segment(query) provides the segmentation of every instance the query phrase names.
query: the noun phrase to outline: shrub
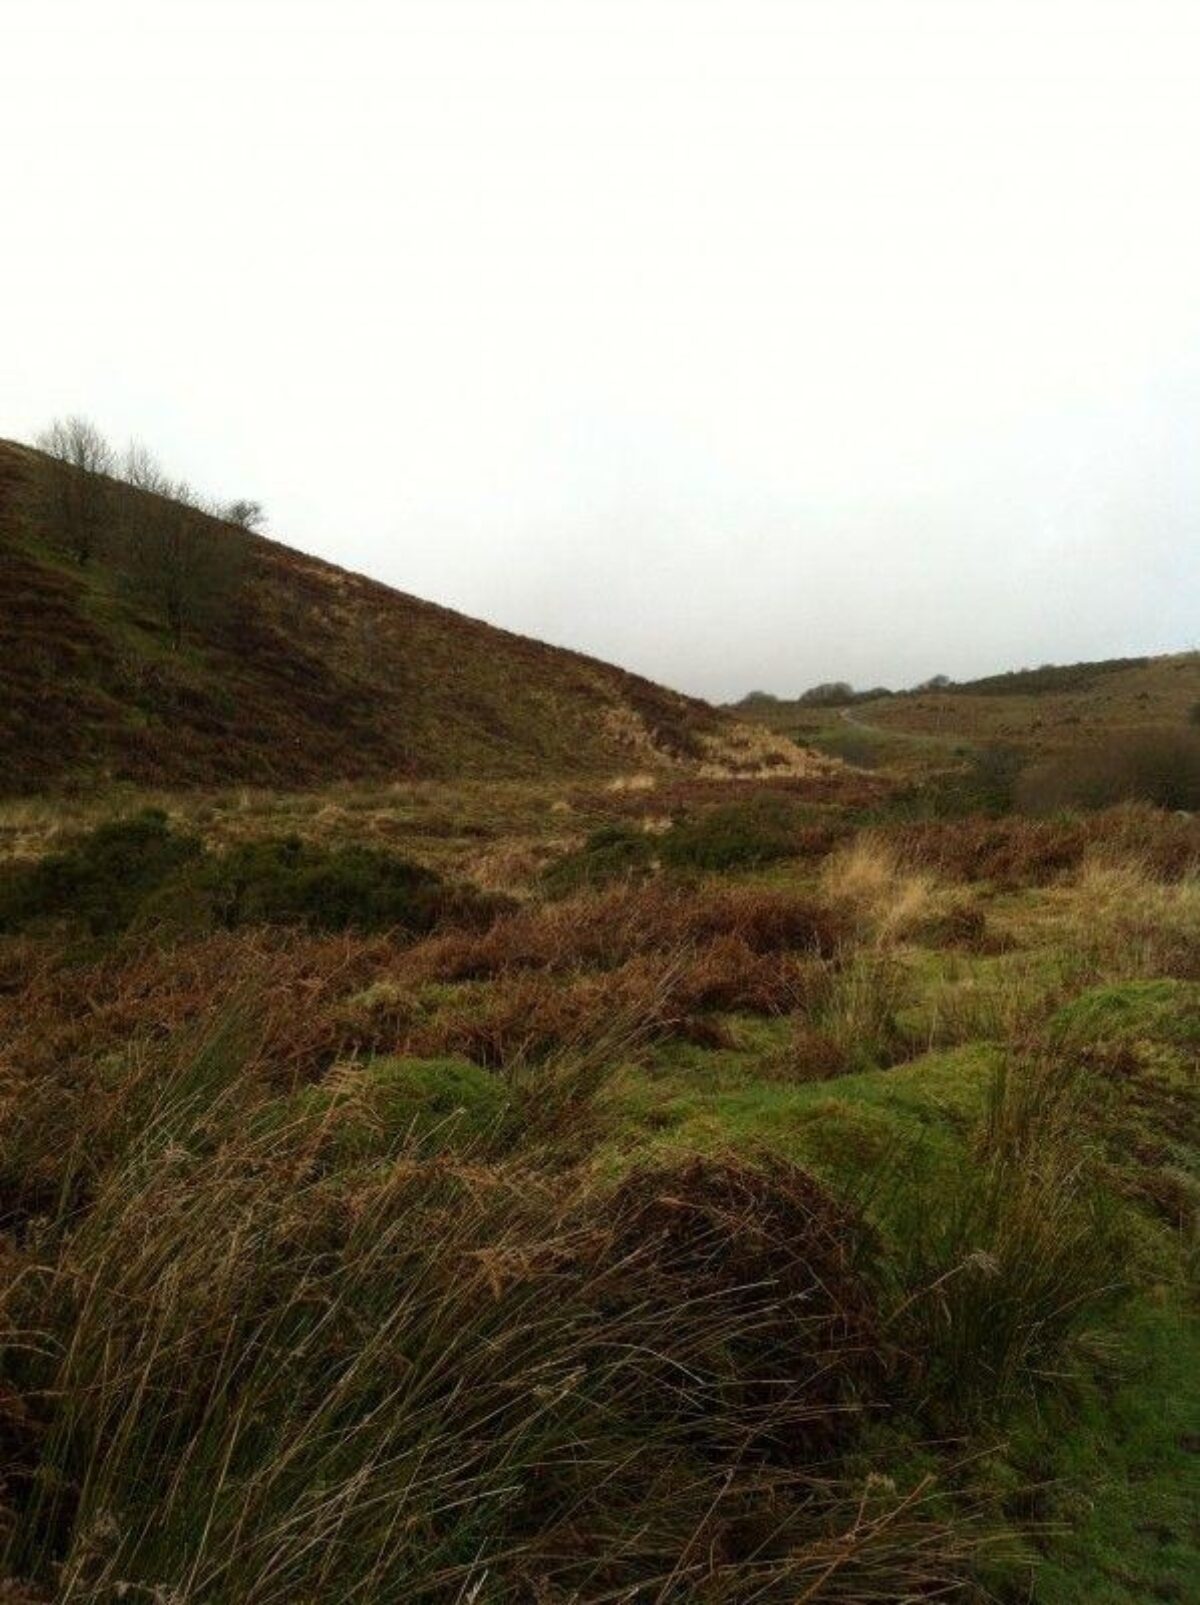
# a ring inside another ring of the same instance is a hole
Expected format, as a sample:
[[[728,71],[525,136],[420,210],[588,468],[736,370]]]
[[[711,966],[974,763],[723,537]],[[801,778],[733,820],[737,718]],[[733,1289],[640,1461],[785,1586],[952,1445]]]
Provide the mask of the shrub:
[[[427,932],[442,923],[481,928],[514,906],[508,898],[446,883],[433,871],[388,851],[357,845],[326,848],[293,837],[260,839],[243,843],[218,856],[207,854],[197,839],[171,830],[162,811],[149,810],[128,819],[101,825],[64,852],[11,872],[0,883],[0,931],[17,930],[37,920],[56,919],[85,926],[94,935],[114,935],[135,924],[199,928],[261,924],[304,925],[314,930],[387,929]]]
[[[616,880],[634,878],[648,873],[653,864],[656,841],[645,832],[619,824],[608,824],[592,833],[581,848],[564,855],[548,866],[541,876],[547,891],[557,895],[603,885]]]
[[[147,897],[177,872],[199,859],[202,849],[196,838],[172,832],[162,810],[146,810],[132,817],[103,824],[61,853],[53,854],[32,865],[12,871],[0,884],[0,930],[15,930],[41,919],[62,919],[83,924],[94,936],[119,932],[129,924]]]
[[[301,924],[324,930],[397,928],[426,932],[439,922],[453,898],[436,872],[382,850],[358,845],[324,848],[289,837],[263,839],[238,845],[206,866],[197,880],[218,923],[230,927],[246,924]],[[482,900],[484,917],[493,910],[490,900]]]
[[[543,878],[549,890],[561,893],[646,874],[658,860],[665,867],[714,871],[754,868],[796,853],[801,822],[795,806],[785,797],[765,792],[749,799],[712,808],[696,816],[680,820],[659,837],[622,824],[608,824],[592,834],[583,846],[549,867]]]
[[[1200,810],[1200,734],[1184,729],[1163,728],[1133,731],[1113,736],[1102,746],[1050,760],[1026,770],[1017,786],[1018,803],[1026,812],[1043,813],[1066,807],[1101,808],[1124,802],[1146,802],[1162,808],[1191,811]]]
[[[795,809],[786,798],[764,794],[746,801],[725,805],[675,825],[658,843],[663,864],[707,870],[751,869],[789,856],[795,851],[798,820]]]
[[[656,879],[645,884],[614,886],[598,894],[525,907],[479,934],[451,932],[429,938],[402,955],[396,971],[411,980],[459,980],[484,978],[519,969],[569,970],[583,965],[611,969],[635,955],[689,948],[726,934],[741,937],[754,953],[798,951],[826,956],[838,950],[851,929],[845,916],[807,896],[750,887],[690,887]]]
[[[997,743],[975,750],[968,759],[962,790],[963,799],[968,809],[977,809],[994,813],[1005,813],[1013,807],[1018,779],[1025,765],[1025,756],[1020,749],[1009,744]]]
[[[1161,881],[1180,881],[1200,867],[1200,820],[1174,817],[1145,805],[1127,805],[1086,816],[1047,818],[973,816],[965,819],[914,822],[889,826],[878,833],[903,863],[932,869],[949,878],[991,882],[1008,887],[1046,884],[1081,865],[1089,855],[1136,859],[1150,878]]]

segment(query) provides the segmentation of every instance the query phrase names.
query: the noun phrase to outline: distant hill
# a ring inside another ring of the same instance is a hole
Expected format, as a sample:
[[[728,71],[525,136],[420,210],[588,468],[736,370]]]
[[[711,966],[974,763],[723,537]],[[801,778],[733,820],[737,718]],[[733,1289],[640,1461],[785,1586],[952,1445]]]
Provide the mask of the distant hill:
[[[1192,724],[1200,703],[1200,652],[1146,658],[1126,658],[1022,670],[934,690],[918,691],[858,705],[853,715],[863,723],[920,736],[957,737],[978,744],[1010,744],[1033,754],[1046,754],[1094,744],[1117,732]]]
[[[756,694],[738,705],[738,712],[776,732],[858,761],[926,767],[968,747],[1009,746],[1035,758],[1100,744],[1110,735],[1149,728],[1195,726],[1200,719],[1200,651],[1154,657],[1132,657],[1017,670],[963,682],[930,683],[910,691],[873,695],[853,694],[836,703],[802,698],[786,701]]]
[[[594,772],[654,764],[791,763],[787,746],[749,735],[711,707],[602,662],[491,627],[113,479],[68,470],[29,447],[0,441],[0,793],[11,795],[69,784],[121,781],[164,786],[299,786],[349,778]],[[93,556],[81,564],[67,539],[72,497],[102,502],[102,537]]]

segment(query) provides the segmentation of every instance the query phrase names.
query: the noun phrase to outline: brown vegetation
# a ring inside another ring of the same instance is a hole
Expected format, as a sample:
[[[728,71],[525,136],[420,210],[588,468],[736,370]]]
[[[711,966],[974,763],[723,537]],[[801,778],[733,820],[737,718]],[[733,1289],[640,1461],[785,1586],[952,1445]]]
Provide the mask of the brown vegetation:
[[[583,964],[611,968],[640,953],[681,950],[721,937],[738,938],[753,955],[792,950],[826,955],[834,952],[848,931],[844,919],[812,897],[755,888],[709,886],[694,888],[664,883],[616,887],[590,897],[533,904],[496,923],[483,935],[456,932],[434,937],[412,949],[401,961],[400,974],[413,979],[457,980],[486,977],[514,969],[569,970]]]
[[[10,712],[0,769],[0,795],[112,777],[148,785],[259,784],[279,787],[377,775],[610,773],[633,762],[694,763],[722,740],[729,722],[705,705],[603,663],[504,632],[302,555],[193,505],[155,470],[146,488],[69,467],[28,448],[0,442],[0,562],[4,567],[6,648],[0,667],[0,705]],[[81,529],[103,524],[104,540],[87,539],[87,567],[63,568],[57,553],[77,545],[55,485],[96,491]],[[186,637],[190,653],[162,652]]]
[[[1148,807],[1126,807],[1086,816],[1051,819],[976,816],[964,819],[927,821],[889,826],[885,837],[895,853],[906,863],[935,870],[948,878],[971,881],[991,881],[1000,886],[1045,885],[1066,872],[1076,870],[1089,856],[1136,857],[1150,875],[1164,881],[1178,880],[1200,868],[1200,818],[1176,817]]]

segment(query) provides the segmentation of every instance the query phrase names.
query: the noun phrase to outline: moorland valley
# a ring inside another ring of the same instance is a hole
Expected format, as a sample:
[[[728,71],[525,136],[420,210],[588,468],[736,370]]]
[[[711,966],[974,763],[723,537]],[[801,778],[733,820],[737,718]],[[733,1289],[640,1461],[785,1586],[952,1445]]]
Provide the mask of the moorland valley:
[[[1200,653],[1043,668],[898,693],[831,687],[717,709],[597,661],[502,632],[260,537],[250,505],[204,506],[138,450],[119,460],[75,429],[43,449],[0,443],[0,1597],[7,1602],[234,1602],[985,1601],[1110,1605],[1200,1598],[1200,1348],[1195,1283],[1200,1162]]]

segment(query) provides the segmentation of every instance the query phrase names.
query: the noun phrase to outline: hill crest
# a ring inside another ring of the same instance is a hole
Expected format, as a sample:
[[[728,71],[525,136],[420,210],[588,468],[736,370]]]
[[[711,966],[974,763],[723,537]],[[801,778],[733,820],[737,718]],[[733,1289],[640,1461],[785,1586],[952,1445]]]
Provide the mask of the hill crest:
[[[113,782],[168,786],[253,785],[294,787],[345,779],[616,772],[656,764],[727,772],[799,769],[822,762],[703,703],[599,660],[497,628],[108,476],[67,469],[33,447],[0,442],[0,793]],[[75,562],[64,539],[56,488],[66,484],[102,502],[105,537],[93,561]],[[215,556],[221,560],[206,578],[186,568]],[[172,573],[146,573],[146,553]],[[186,580],[196,594],[171,599]],[[187,600],[186,619],[172,614]]]

